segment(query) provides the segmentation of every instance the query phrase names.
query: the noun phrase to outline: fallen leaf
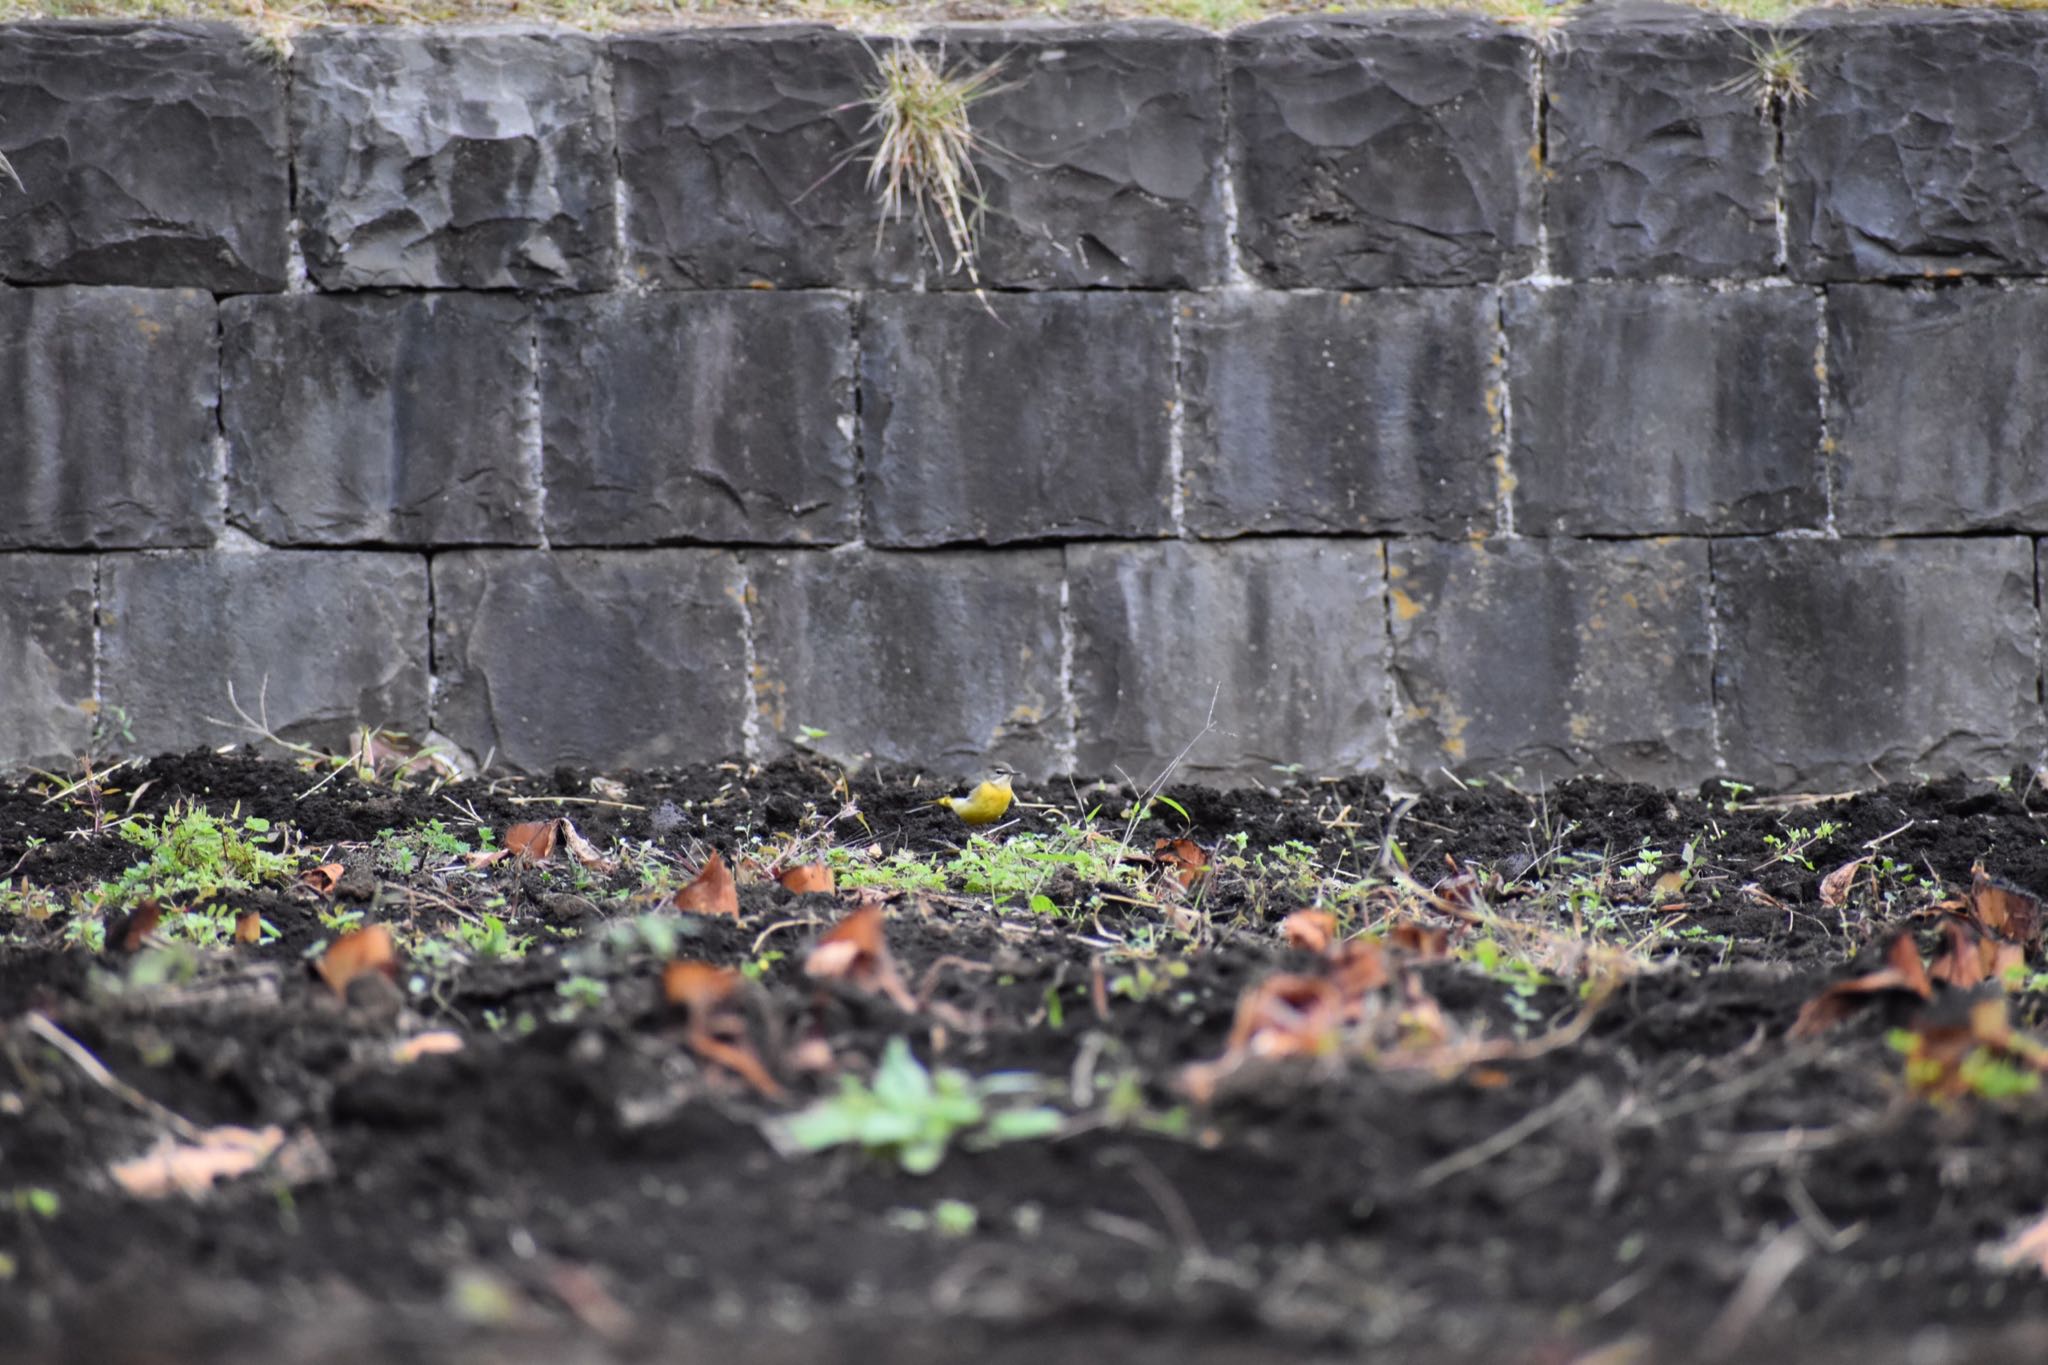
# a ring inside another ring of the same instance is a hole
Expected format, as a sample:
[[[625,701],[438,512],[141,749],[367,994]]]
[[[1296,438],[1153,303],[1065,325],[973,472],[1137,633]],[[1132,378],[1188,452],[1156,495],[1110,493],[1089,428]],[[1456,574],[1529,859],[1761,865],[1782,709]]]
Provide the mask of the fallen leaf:
[[[738,918],[740,913],[737,888],[732,875],[721,853],[714,850],[696,877],[676,893],[673,903],[677,909],[707,915],[724,915]]]
[[[1403,920],[1391,924],[1386,939],[1393,946],[1411,953],[1424,960],[1440,959],[1449,956],[1450,932],[1446,929],[1426,926],[1410,920]]]
[[[510,850],[503,848],[470,852],[462,855],[462,860],[466,867],[472,870],[480,870],[494,865],[509,856]]]
[[[558,822],[563,843],[571,858],[587,870],[602,875],[607,875],[617,869],[616,861],[606,857],[578,831],[570,820],[565,817]]]
[[[775,878],[785,889],[796,894],[808,894],[831,893],[835,891],[837,881],[829,864],[815,863],[784,868]]]
[[[1290,946],[1318,954],[1326,952],[1336,937],[1338,926],[1335,917],[1326,911],[1306,909],[1293,912],[1281,924],[1282,935]]]
[[[1335,1050],[1343,1010],[1339,988],[1328,979],[1279,973],[1252,987],[1240,1000],[1225,1053],[1261,1057],[1325,1055]]]
[[[145,939],[158,928],[163,911],[157,899],[150,897],[142,900],[106,928],[104,942],[108,951],[132,954],[142,947]]]
[[[261,942],[262,921],[259,913],[255,911],[246,911],[237,916],[234,934],[235,941],[245,944],[257,944]]]
[[[767,1098],[778,1098],[783,1090],[754,1051],[740,995],[747,982],[739,971],[699,961],[679,959],[665,964],[663,975],[663,998],[686,1011],[688,1019],[687,1045],[702,1059],[736,1074]]]
[[[629,793],[625,784],[613,779],[600,776],[591,778],[589,785],[592,791],[598,796],[606,800],[624,802]]]
[[[1681,869],[1660,874],[1651,885],[1651,895],[1661,903],[1669,902],[1681,898],[1689,881],[1689,874]]]
[[[1850,891],[1860,870],[1871,861],[1869,855],[1848,862],[1830,872],[1821,880],[1819,891],[1820,903],[1826,908],[1840,908],[1845,905]]]
[[[905,986],[888,948],[884,931],[884,912],[878,907],[864,907],[847,915],[817,940],[806,957],[804,972],[811,979],[847,982],[863,990],[884,995],[905,1013],[916,1013],[917,1003]]]
[[[1982,866],[1974,867],[1969,899],[1971,915],[1980,925],[1998,935],[2033,949],[2039,944],[2042,924],[2042,900],[2010,882],[1990,876]]]
[[[202,1131],[195,1142],[182,1142],[166,1134],[144,1156],[111,1165],[109,1174],[128,1193],[138,1198],[153,1199],[179,1192],[195,1198],[208,1192],[216,1181],[252,1172],[279,1150],[284,1141],[283,1129],[273,1125],[257,1130],[224,1125]]]
[[[461,1036],[451,1030],[437,1030],[419,1034],[401,1041],[392,1048],[391,1057],[396,1064],[405,1065],[418,1061],[422,1057],[432,1055],[448,1055],[463,1051],[465,1044]]]
[[[1330,980],[1349,1007],[1369,992],[1387,984],[1390,979],[1382,946],[1368,939],[1352,939],[1337,945],[1331,952]]]
[[[401,967],[388,929],[381,925],[369,925],[346,934],[329,945],[316,965],[316,971],[338,996],[346,997],[349,984],[357,978],[375,972],[395,980]]]
[[[1154,857],[1183,888],[1190,888],[1210,871],[1210,855],[1190,838],[1160,838],[1155,841]]]
[[[1820,1034],[1848,1015],[1870,995],[1896,991],[1907,992],[1927,1001],[1933,997],[1933,987],[1911,933],[1900,933],[1886,950],[1884,967],[1874,972],[1833,984],[1803,1006],[1792,1027],[1790,1037],[1799,1038]]]
[[[504,849],[523,863],[538,863],[546,860],[552,853],[561,821],[555,820],[516,823],[505,831]]]
[[[332,862],[306,869],[300,875],[299,880],[321,895],[331,895],[346,872],[345,864]]]

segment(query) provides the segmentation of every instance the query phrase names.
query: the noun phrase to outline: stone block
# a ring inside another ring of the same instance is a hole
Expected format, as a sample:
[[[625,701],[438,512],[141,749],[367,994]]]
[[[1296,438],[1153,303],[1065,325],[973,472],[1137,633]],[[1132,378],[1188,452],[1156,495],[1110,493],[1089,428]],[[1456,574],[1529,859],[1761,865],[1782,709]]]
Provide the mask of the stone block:
[[[522,453],[531,445],[534,328],[527,305],[510,297],[430,293],[381,298],[296,295],[232,300],[223,305],[223,420],[229,447],[230,518],[260,540],[277,545],[536,543],[540,536],[538,476]]]
[[[2037,207],[2048,190],[2048,25],[2035,15],[1896,11],[1809,19],[1795,25],[1797,56],[1810,97],[1790,104],[1785,115],[1784,170],[1790,269],[1799,278],[1818,280],[2048,272],[2048,219]]]
[[[1276,782],[1294,764],[1313,775],[1377,769],[1385,760],[1388,735],[1384,557],[1381,542],[1355,539],[1281,539],[1198,545],[1181,542],[1088,544],[1067,549],[1079,772],[1153,782],[1186,750],[1181,776],[1202,782]]]
[[[459,551],[434,557],[434,652],[439,684],[434,710],[436,728],[480,759],[493,752],[497,763],[530,771],[564,763],[613,768],[720,761],[742,749],[746,670],[741,583],[733,554],[709,549],[650,549],[625,551]]]
[[[961,295],[880,295],[869,299],[862,330],[861,405],[869,541],[884,546],[927,546],[964,541],[995,543],[1049,538],[1164,535],[1171,527],[1169,460],[1174,378],[1169,301],[1156,297],[1071,293],[980,298]]]
[[[1443,768],[1476,775],[1521,773],[1528,778],[1584,773],[1663,784],[1695,781],[1714,764],[1707,546],[1703,541],[1499,541],[1456,543],[1399,539],[1389,544],[1389,593],[1396,700],[1395,750],[1399,767],[1425,777]]]
[[[1544,61],[1546,185],[1545,208],[1552,270],[1568,278],[1672,276],[1718,278],[1771,273],[1777,260],[1776,130],[1767,101],[1754,81],[1753,35],[1719,17],[1594,18],[1568,25]]]
[[[19,764],[56,764],[86,751],[91,743],[94,719],[81,705],[94,697],[94,563],[90,556],[0,553],[0,773]]]
[[[1743,781],[1829,790],[1960,770],[1974,775],[2003,774],[2017,761],[2037,758],[2044,738],[2038,682],[2035,551],[2027,538],[1848,541],[1772,540],[1717,542],[1713,548],[1719,643],[1717,691],[1728,774]]]
[[[2007,289],[1975,286],[1926,290],[1883,286],[1832,285],[1828,290],[1830,427],[1835,449],[1837,525],[1849,534],[1989,530],[2048,530],[2048,290],[2029,284]]]
[[[1239,31],[1228,40],[1228,95],[1233,127],[1231,162],[1239,203],[1239,238],[1249,269],[1267,283],[1286,287],[1377,288],[1391,285],[1473,283],[1524,273],[1534,265],[1538,235],[1538,145],[1534,46],[1527,38],[1478,15],[1403,16],[1271,21]]]
[[[615,278],[615,170],[608,69],[596,40],[555,30],[349,28],[312,31],[296,40],[291,103],[303,245],[311,278],[323,289],[394,287],[439,288],[597,289]]]
[[[971,288],[977,282],[951,256],[935,258],[910,220],[886,222],[866,176],[876,134],[867,127],[880,45],[834,29],[791,27],[625,34],[612,40],[629,273],[655,285],[696,288],[906,285]],[[1214,283],[1223,267],[1220,86],[1215,39],[1172,25],[1139,23],[1048,28],[1020,25],[941,30],[917,46],[961,74],[999,62],[1000,72],[971,108],[985,208],[976,237],[979,281],[998,288],[1179,287]]]
[[[552,544],[625,544],[686,540],[734,542],[837,542],[856,534],[852,307],[842,295],[746,292],[671,294],[567,301],[544,315],[541,353],[548,530]]]
[[[119,554],[100,558],[102,701],[125,712],[133,733],[132,751],[151,752],[248,740],[229,698],[282,739],[335,748],[345,747],[355,726],[371,724],[422,735],[428,718],[428,592],[426,562],[421,556],[353,551],[261,550]]]
[[[282,289],[286,279],[290,189],[284,73],[240,28],[220,23],[38,23],[0,26],[0,150],[19,176],[20,186],[0,176],[0,277],[14,282],[189,287],[223,293]]]
[[[826,732],[808,746],[846,760],[865,754],[878,760],[927,766],[949,774],[971,774],[997,758],[1038,777],[1057,770],[1070,729],[1062,707],[1061,560],[1056,550],[906,554],[848,550],[749,554],[746,561],[757,659],[753,690],[763,736],[771,753],[786,751],[806,728]]]
[[[1723,291],[1683,284],[1618,282],[1510,291],[1506,311],[1515,525],[1522,534],[1644,534],[1773,530],[1820,526],[1826,511],[1821,460],[1820,301],[1807,290],[1775,288]]]
[[[1186,524],[1201,537],[1260,532],[1410,531],[1452,537],[1495,524],[1494,412],[1490,411],[1498,301],[1492,288],[1335,293],[1235,292],[1195,297],[1181,306]]]
[[[0,439],[0,488],[6,489],[5,512],[0,514],[0,549],[207,546],[219,532],[222,493],[216,453],[218,387],[215,302],[201,290],[60,287],[28,290],[0,289],[0,410],[6,431]]]

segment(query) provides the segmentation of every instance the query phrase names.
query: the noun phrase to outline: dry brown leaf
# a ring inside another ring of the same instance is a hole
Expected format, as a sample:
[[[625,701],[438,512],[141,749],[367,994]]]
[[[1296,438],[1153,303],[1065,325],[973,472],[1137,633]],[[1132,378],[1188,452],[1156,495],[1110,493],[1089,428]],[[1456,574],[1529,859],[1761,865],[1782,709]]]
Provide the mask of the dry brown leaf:
[[[740,995],[747,982],[739,971],[698,961],[677,959],[666,964],[663,975],[664,999],[688,1012],[687,1044],[701,1059],[733,1072],[767,1098],[779,1098],[783,1090],[754,1051]]]
[[[732,874],[720,852],[714,850],[696,877],[676,893],[673,903],[677,909],[707,915],[724,915],[738,918],[740,913],[737,889]]]
[[[1326,953],[1335,940],[1338,929],[1336,918],[1325,910],[1306,909],[1293,912],[1281,924],[1282,935],[1290,946],[1319,954]]]
[[[606,875],[616,870],[617,862],[605,856],[579,832],[570,820],[565,817],[558,822],[562,841],[570,857],[587,870],[602,875]]]
[[[178,1192],[194,1197],[207,1193],[216,1181],[246,1174],[266,1162],[284,1143],[284,1131],[275,1125],[256,1130],[224,1125],[202,1131],[197,1142],[182,1142],[166,1134],[143,1156],[110,1166],[110,1175],[128,1194],[150,1200]]]
[[[471,870],[479,870],[493,866],[510,856],[510,850],[503,848],[472,852],[462,855],[463,864]]]
[[[1278,973],[1252,987],[1240,998],[1225,1055],[1269,1057],[1326,1055],[1336,1048],[1344,1006],[1339,987],[1324,978]]]
[[[821,936],[808,953],[804,969],[807,976],[817,980],[845,981],[869,993],[880,993],[906,1013],[916,1013],[917,1003],[904,984],[886,942],[883,910],[872,906],[854,910]]]
[[[1391,924],[1387,937],[1389,943],[1424,960],[1435,960],[1449,956],[1450,932],[1446,929],[1426,926],[1407,919]]]
[[[383,925],[369,925],[344,935],[328,946],[316,966],[316,971],[337,995],[345,998],[350,982],[374,971],[394,980],[399,975],[400,967],[395,947],[388,930]]]
[[[1972,886],[1969,893],[1970,913],[1978,924],[1996,934],[2031,949],[2039,945],[2042,926],[2042,902],[2040,898],[2008,881],[1991,877],[1980,864],[1973,868]]]
[[[1210,871],[1210,855],[1190,838],[1160,838],[1155,841],[1154,858],[1184,889],[1190,888]]]
[[[532,864],[544,861],[552,854],[561,822],[555,820],[516,823],[505,831],[504,849],[520,862]]]
[[[246,911],[237,916],[234,937],[236,942],[246,944],[257,944],[261,942],[262,921],[259,913],[255,911]]]
[[[1387,984],[1390,979],[1382,946],[1368,939],[1352,939],[1337,945],[1331,952],[1330,980],[1349,1007],[1366,994]]]
[[[1910,933],[1901,933],[1887,949],[1884,967],[1866,975],[1835,983],[1803,1006],[1791,1029],[1791,1036],[1797,1038],[1813,1036],[1831,1027],[1849,1014],[1870,995],[1893,991],[1909,992],[1923,1000],[1933,998],[1933,986],[1925,969],[1919,950]]]
[[[1689,874],[1681,869],[1660,874],[1653,882],[1651,888],[1651,895],[1661,903],[1667,903],[1681,899],[1689,881]]]
[[[775,878],[785,889],[796,894],[829,894],[836,890],[836,880],[832,868],[823,862],[784,868]]]
[[[437,1030],[419,1034],[401,1041],[392,1048],[391,1057],[396,1064],[405,1065],[418,1061],[422,1057],[432,1055],[448,1055],[463,1051],[465,1044],[461,1036],[450,1030]]]
[[[150,897],[144,899],[106,928],[104,941],[107,951],[132,954],[139,951],[147,937],[155,932],[164,911],[157,899]]]
[[[299,881],[322,895],[331,895],[346,872],[345,864],[337,862],[330,862],[306,869],[300,874]]]
[[[1861,869],[1871,861],[1869,855],[1848,862],[1830,872],[1821,880],[1819,891],[1820,903],[1826,908],[1840,908],[1845,905],[1854,882]]]

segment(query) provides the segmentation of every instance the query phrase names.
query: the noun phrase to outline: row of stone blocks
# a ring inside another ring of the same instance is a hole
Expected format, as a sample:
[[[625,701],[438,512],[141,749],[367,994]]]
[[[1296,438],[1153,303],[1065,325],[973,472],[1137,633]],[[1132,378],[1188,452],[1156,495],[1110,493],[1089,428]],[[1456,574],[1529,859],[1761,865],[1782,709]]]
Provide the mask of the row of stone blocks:
[[[921,41],[953,62],[1003,64],[995,92],[975,108],[987,202],[979,278],[994,288],[1202,288],[1246,274],[1277,287],[1362,288],[1497,281],[1546,269],[1568,277],[1787,275],[1806,282],[1932,274],[2048,274],[2048,221],[2033,209],[2048,184],[2048,23],[2033,15],[1819,14],[1789,24],[1802,96],[1778,101],[1758,73],[1764,29],[1655,8],[1606,10],[1538,38],[1474,15],[1275,20],[1224,37],[1163,24],[933,29]],[[925,258],[911,224],[885,225],[863,177],[874,44],[855,34],[816,27],[631,33],[606,39],[566,32],[317,30],[286,59],[226,26],[29,24],[0,27],[0,145],[25,187],[0,191],[0,280],[266,291],[288,287],[296,244],[318,288],[605,289],[633,281],[664,288],[966,286],[974,281]]]
[[[490,293],[212,298],[200,292],[98,288],[0,289],[0,475],[9,491],[0,549],[206,548],[230,525],[269,545],[403,546],[867,543],[891,549],[1082,538],[1285,533],[1613,535],[1746,534],[1833,529],[1852,535],[2048,530],[2048,285],[1754,287],[1608,282],[1412,291],[1171,294],[1085,292],[1004,295],[709,292],[527,302]]]
[[[517,766],[662,764],[784,752],[797,744],[966,772],[997,756],[1030,771],[1155,776],[1188,747],[1186,777],[1274,781],[1281,770],[1555,774],[1583,770],[1687,784],[1721,772],[1750,781],[1831,785],[1946,770],[1995,771],[2038,758],[2045,740],[2037,542],[2017,536],[1863,541],[1769,538],[1600,541],[1260,538],[1220,544],[1106,542],[1010,551],[479,550],[426,555],[353,551],[146,552],[89,556],[0,554],[0,725],[13,761],[84,749],[91,724],[77,704],[94,695],[142,751],[241,738],[227,692],[281,735],[336,743],[359,721],[442,733],[462,748]]]

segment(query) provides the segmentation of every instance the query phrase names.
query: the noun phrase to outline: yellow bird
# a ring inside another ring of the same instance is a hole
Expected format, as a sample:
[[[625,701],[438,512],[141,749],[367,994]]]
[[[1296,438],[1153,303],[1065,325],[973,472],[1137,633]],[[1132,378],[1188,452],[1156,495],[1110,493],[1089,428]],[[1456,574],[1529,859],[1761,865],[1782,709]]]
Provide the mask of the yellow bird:
[[[968,826],[990,825],[1003,817],[1013,800],[1012,782],[1018,773],[1003,763],[996,763],[990,768],[989,773],[966,797],[947,796],[939,799],[934,804],[950,809]]]

